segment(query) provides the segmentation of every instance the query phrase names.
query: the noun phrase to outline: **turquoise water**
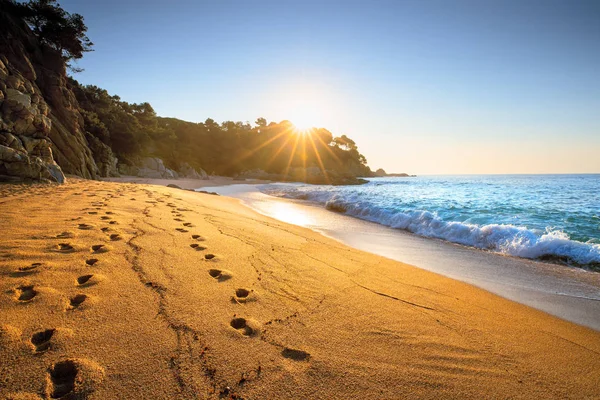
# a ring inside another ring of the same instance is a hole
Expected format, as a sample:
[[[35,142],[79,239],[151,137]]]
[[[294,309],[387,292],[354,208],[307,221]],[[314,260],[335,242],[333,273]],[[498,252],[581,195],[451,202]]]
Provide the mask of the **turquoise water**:
[[[274,196],[306,200],[318,203],[329,209],[398,229],[403,229],[422,236],[435,238],[478,248],[525,258],[556,260],[578,265],[600,267],[600,175],[496,175],[474,176],[429,176],[409,178],[376,178],[362,186],[328,186],[301,184],[271,184],[258,187],[262,192]]]

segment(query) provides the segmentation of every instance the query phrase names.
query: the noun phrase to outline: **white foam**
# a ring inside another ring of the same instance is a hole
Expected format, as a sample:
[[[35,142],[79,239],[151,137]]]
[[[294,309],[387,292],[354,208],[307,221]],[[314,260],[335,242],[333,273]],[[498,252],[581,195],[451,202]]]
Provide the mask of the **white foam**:
[[[495,224],[479,225],[462,222],[441,220],[435,213],[421,210],[400,211],[377,207],[364,200],[363,196],[357,193],[336,193],[330,190],[300,191],[294,186],[283,186],[278,188],[268,187],[262,188],[265,193],[279,197],[311,200],[320,204],[333,211],[343,212],[349,215],[398,229],[403,229],[421,236],[435,238],[477,248],[525,258],[534,259],[542,257],[560,257],[582,265],[600,263],[600,244],[586,243],[570,239],[564,231],[548,229],[544,232],[535,231],[525,227],[506,224]]]

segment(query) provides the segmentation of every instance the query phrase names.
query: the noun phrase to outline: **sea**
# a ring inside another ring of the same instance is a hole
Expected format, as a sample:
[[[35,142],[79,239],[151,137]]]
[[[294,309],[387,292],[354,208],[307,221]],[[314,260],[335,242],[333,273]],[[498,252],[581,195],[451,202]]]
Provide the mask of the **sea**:
[[[282,183],[259,185],[258,189],[267,195],[310,202],[333,211],[425,237],[438,239],[470,247],[517,257],[562,263],[587,269],[600,270],[600,174],[567,175],[474,175],[371,178],[367,184],[356,186],[331,186],[296,183]]]

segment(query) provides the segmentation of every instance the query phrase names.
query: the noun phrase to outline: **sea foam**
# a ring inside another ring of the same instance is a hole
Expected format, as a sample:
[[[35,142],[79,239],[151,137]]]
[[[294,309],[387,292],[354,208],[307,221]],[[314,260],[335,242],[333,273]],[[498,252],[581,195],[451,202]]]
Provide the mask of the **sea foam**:
[[[548,227],[543,230],[508,224],[496,223],[478,224],[441,219],[437,212],[390,205],[389,202],[385,205],[376,204],[365,192],[341,191],[319,186],[303,186],[301,191],[297,185],[265,185],[260,188],[264,193],[279,197],[306,200],[321,204],[330,210],[384,225],[392,228],[405,230],[424,237],[440,239],[463,245],[529,259],[555,260],[582,265],[600,266],[600,244],[572,240],[569,235],[561,230]]]

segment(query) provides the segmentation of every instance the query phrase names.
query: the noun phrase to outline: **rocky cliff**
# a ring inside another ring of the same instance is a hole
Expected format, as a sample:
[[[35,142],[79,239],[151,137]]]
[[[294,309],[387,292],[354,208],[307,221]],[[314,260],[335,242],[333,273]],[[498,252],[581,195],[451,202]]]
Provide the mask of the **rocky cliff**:
[[[110,148],[86,133],[77,101],[68,84],[65,61],[55,52],[41,44],[23,21],[13,15],[10,2],[0,1],[0,180],[38,179],[62,182],[66,173],[92,179],[102,176],[107,176],[116,170],[116,160]]]

